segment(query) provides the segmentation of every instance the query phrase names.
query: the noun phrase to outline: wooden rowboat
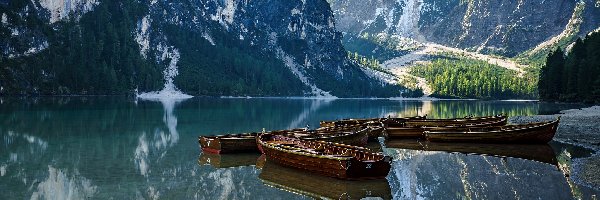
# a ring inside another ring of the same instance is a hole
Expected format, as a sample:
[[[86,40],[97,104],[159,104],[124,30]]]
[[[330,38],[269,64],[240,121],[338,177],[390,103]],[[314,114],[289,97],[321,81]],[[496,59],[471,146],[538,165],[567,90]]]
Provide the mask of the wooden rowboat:
[[[257,137],[257,143],[266,156],[268,160],[285,166],[297,168],[321,175],[342,179],[370,179],[383,178],[388,175],[391,165],[391,158],[380,153],[375,153],[366,148],[336,143],[319,141],[312,141],[271,134],[262,134]]]
[[[518,125],[511,125],[488,127],[479,127],[465,128],[453,130],[448,130],[446,129],[425,131],[425,136],[428,141],[437,142],[454,142],[497,143],[527,143],[531,144],[538,143],[547,143],[551,141],[555,134],[560,120],[560,116],[557,120],[551,121]]]
[[[406,121],[405,123],[397,124],[393,126],[389,126],[386,128],[387,136],[390,138],[425,138],[424,132],[432,129],[441,130],[445,129],[452,130],[459,128],[478,127],[500,126],[507,124],[507,117],[500,115],[496,116],[475,118],[441,119],[436,119],[416,120]]]
[[[495,116],[473,117],[458,118],[442,119],[425,119],[411,120],[407,120],[399,126],[426,126],[424,127],[431,126],[435,127],[438,126],[456,126],[468,124],[476,124],[490,122],[498,121],[503,119],[507,119],[505,115],[493,115]],[[392,125],[387,127],[393,127]]]
[[[368,197],[378,197],[382,199],[392,199],[390,186],[386,179],[380,179],[357,181],[351,181],[316,175],[298,169],[281,166],[271,161],[267,161],[264,155],[258,159],[257,163],[263,162],[262,168],[259,177],[262,181],[264,185],[285,191],[294,193],[317,199],[360,199]]]
[[[441,151],[453,153],[459,153],[481,155],[491,156],[504,158],[505,157],[518,158],[540,162],[558,166],[558,163],[554,149],[549,144],[499,144],[465,143],[449,143],[433,142],[411,139],[404,139],[400,140],[392,140],[386,141],[385,147],[392,148],[407,149],[429,151]]]
[[[368,133],[372,129],[359,126],[347,126],[343,127],[338,127],[325,130],[318,130],[308,131],[304,129],[281,130],[269,132],[270,134],[283,135],[294,137],[303,138],[309,140],[319,140],[342,143],[346,144],[364,146],[368,140]],[[247,133],[243,134],[234,134],[211,136],[200,136],[198,141],[203,152],[217,154],[239,153],[260,152],[256,144],[256,136],[260,133]]]
[[[345,127],[353,127],[362,128],[366,127],[369,128],[368,135],[368,140],[371,141],[376,141],[378,137],[383,136],[385,132],[385,129],[383,123],[378,121],[366,121],[368,122],[353,124],[342,125],[330,126],[322,127],[315,129],[318,131],[327,131],[333,129],[333,130],[338,129]]]
[[[243,134],[234,134],[211,136],[199,136],[199,143],[203,153],[208,153],[219,154],[241,152],[256,152],[258,151],[255,140],[258,133],[247,133]]]
[[[408,121],[406,120],[422,119],[426,119],[426,116],[415,116],[413,117],[389,118],[376,118],[354,119],[345,119],[334,121],[320,121],[320,126],[323,127],[346,126],[347,125],[358,125],[370,122],[395,122],[393,123]]]
[[[255,152],[251,153],[227,154],[219,154],[205,153],[203,152],[198,159],[198,165],[210,165],[216,168],[225,168],[245,166],[255,165],[257,160],[261,155],[261,154]]]

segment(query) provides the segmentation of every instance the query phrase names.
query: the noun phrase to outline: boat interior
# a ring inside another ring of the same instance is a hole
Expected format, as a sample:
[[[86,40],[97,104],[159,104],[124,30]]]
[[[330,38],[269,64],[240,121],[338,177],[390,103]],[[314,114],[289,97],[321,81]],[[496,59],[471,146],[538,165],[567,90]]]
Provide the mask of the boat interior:
[[[343,145],[345,146],[338,146],[334,144],[317,141],[303,141],[285,137],[276,136],[272,136],[272,139],[264,142],[274,147],[283,149],[289,151],[300,153],[305,153],[320,156],[343,158],[346,157],[348,158],[353,157],[361,161],[375,161],[383,159],[385,157],[381,154],[377,153],[369,152],[370,150],[365,148]]]

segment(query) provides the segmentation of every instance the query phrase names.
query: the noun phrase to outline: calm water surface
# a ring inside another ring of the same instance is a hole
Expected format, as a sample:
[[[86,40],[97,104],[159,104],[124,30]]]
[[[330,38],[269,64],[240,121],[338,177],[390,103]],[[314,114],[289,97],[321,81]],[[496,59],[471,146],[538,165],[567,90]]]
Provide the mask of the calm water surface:
[[[54,98],[0,98],[0,199],[74,198],[111,199],[256,199],[359,198],[368,196],[401,199],[566,199],[579,198],[588,199],[600,192],[578,184],[563,174],[577,156],[588,156],[593,152],[554,142],[551,146],[531,147],[519,147],[467,146],[472,149],[432,145],[426,146],[415,141],[387,141],[384,149],[377,142],[369,146],[394,157],[393,167],[387,179],[362,182],[350,182],[310,175],[303,172],[282,167],[259,158],[257,154],[223,156],[202,154],[198,147],[197,136],[205,135],[303,127],[317,127],[319,121],[346,118],[427,115],[432,118],[498,114],[523,115],[547,114],[578,106],[529,102],[475,101],[405,101],[348,99],[332,100],[285,99],[239,99],[195,98],[182,101],[137,101],[133,99],[110,97],[58,97]],[[488,156],[479,154],[503,154],[503,156]],[[445,151],[464,152],[471,153],[446,153]],[[516,153],[510,148],[523,150]]]

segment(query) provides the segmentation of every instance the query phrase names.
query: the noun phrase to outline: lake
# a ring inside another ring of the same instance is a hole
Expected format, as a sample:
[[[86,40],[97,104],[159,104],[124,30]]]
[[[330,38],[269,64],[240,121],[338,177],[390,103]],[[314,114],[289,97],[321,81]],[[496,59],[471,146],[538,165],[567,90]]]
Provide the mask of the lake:
[[[503,113],[512,116],[556,113],[560,110],[578,107],[577,105],[513,101],[402,101],[379,99],[342,99],[220,98],[195,98],[184,100],[143,101],[122,97],[68,97],[12,98],[0,98],[0,135],[3,140],[0,146],[0,199],[83,199],[264,199],[351,198],[374,197],[404,199],[565,199],[597,197],[600,191],[579,184],[565,175],[574,159],[591,155],[594,151],[556,142],[538,146],[429,146],[425,149],[419,142],[406,140],[386,141],[383,149],[378,142],[368,146],[380,150],[394,158],[392,169],[386,179],[354,182],[343,181],[307,174],[300,171],[282,167],[260,158],[258,154],[246,154],[225,156],[202,154],[198,146],[197,136],[204,135],[283,129],[309,126],[315,128],[321,120],[374,117],[426,115],[430,118],[440,118],[489,115]],[[493,156],[495,152],[503,152],[504,156]],[[473,148],[480,152],[472,154]]]

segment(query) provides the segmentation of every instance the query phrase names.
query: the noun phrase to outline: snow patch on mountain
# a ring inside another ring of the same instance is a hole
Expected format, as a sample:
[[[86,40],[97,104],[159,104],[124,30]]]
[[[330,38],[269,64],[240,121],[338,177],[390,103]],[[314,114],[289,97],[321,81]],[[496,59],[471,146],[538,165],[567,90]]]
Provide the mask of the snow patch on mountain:
[[[2,13],[1,21],[3,25],[7,25],[8,23],[8,19],[6,13]]]
[[[60,20],[67,19],[72,12],[78,12],[85,13],[92,10],[95,5],[99,4],[99,1],[95,0],[39,0],[40,5],[44,8],[50,12],[50,17],[49,19],[50,23],[54,23]]]
[[[205,38],[210,44],[214,46],[216,45],[211,35],[210,35],[206,32],[203,33],[203,38]]]
[[[157,91],[138,94],[137,97],[141,99],[151,100],[174,99],[186,99],[194,97],[183,93],[174,85],[174,78],[178,75],[178,71],[177,64],[180,58],[180,54],[178,49],[172,46],[167,46],[162,43],[158,45],[157,50],[161,53],[159,59],[163,61],[167,59],[171,59],[169,65],[163,72],[165,83],[164,87],[161,91]]]
[[[149,37],[149,33],[151,20],[149,15],[144,16],[142,19],[137,25],[137,29],[135,37],[135,40],[138,44],[140,48],[140,54],[145,58],[147,58],[147,53],[149,49],[150,45]]]
[[[49,42],[45,41],[43,42],[37,46],[33,46],[27,50],[24,54],[26,56],[35,54],[47,48],[48,48],[48,43]]]
[[[222,3],[225,5],[217,7],[217,9],[214,15],[211,15],[211,19],[215,21],[217,21],[224,26],[227,27],[228,24],[233,24],[237,6],[237,1],[235,0],[226,0]]]

